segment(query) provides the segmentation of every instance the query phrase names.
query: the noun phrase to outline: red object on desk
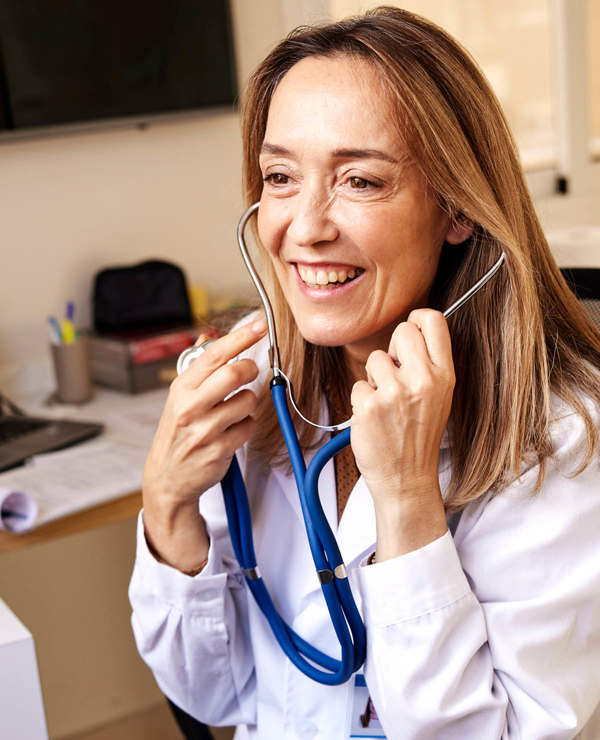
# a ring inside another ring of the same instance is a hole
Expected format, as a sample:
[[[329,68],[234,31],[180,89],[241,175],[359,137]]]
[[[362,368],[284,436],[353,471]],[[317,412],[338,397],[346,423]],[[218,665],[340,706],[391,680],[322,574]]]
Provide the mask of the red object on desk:
[[[136,393],[168,384],[174,378],[177,358],[182,351],[194,344],[200,333],[213,339],[221,336],[221,331],[213,326],[207,325],[194,327],[180,327],[167,330],[138,330],[107,334],[90,334],[88,340],[92,377],[96,383],[131,393]]]

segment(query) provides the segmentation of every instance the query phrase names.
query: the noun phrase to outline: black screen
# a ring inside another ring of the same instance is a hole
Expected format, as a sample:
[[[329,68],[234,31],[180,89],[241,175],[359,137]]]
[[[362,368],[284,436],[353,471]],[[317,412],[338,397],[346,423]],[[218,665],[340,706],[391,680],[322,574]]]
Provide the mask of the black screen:
[[[232,104],[237,96],[228,1],[224,0],[0,0],[0,129],[18,129],[187,110]]]

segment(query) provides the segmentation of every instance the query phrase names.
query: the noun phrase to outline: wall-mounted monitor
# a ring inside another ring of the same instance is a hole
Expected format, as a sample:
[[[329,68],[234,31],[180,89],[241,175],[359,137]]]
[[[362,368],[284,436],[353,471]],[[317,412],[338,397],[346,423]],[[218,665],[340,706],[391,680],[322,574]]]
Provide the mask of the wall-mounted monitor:
[[[229,0],[0,0],[0,135],[42,133],[50,128],[114,121],[143,122],[155,115],[180,113],[225,106],[231,109],[236,100],[237,90]]]

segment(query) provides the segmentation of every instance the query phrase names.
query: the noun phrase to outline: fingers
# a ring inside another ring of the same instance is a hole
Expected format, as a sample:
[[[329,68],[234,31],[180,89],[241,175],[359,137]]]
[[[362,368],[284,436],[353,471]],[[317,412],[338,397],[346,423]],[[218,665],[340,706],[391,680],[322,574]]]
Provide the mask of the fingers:
[[[205,411],[216,405],[239,388],[252,382],[258,375],[258,370],[255,361],[245,358],[238,362],[220,367],[202,383],[202,393],[195,396],[198,402],[198,411]]]
[[[399,366],[405,368],[410,368],[416,366],[430,365],[432,361],[430,357],[424,335],[416,324],[408,320],[399,324],[394,331],[390,343],[388,352],[392,360]]]
[[[394,359],[391,355],[381,350],[376,350],[369,355],[365,366],[367,373],[368,383],[371,388],[375,389],[384,385],[395,381],[397,369]]]
[[[362,408],[368,403],[368,399],[375,391],[368,382],[360,380],[355,382],[352,388],[351,395],[351,403],[353,414],[355,413],[357,409]]]
[[[434,365],[440,368],[449,368],[453,367],[451,340],[446,320],[441,312],[430,309],[416,309],[409,314],[406,324],[400,324],[396,331],[400,330],[402,334],[402,342],[394,342],[394,335],[390,347],[390,354],[394,343],[394,349],[402,351],[405,362],[409,362],[411,355],[423,361],[427,358]],[[402,358],[398,357],[399,362],[403,362]]]
[[[404,491],[423,491],[423,483],[437,496],[437,476],[440,442],[451,410],[454,382],[451,346],[445,320],[439,312],[418,309],[410,314],[407,321],[398,325],[393,333],[388,352],[377,350],[369,355],[365,367],[368,380],[355,383],[352,390],[351,442],[357,465],[373,496],[380,501],[400,500]]]
[[[204,456],[208,465],[216,463],[219,467],[223,466],[223,470],[219,474],[216,480],[220,480],[224,474],[226,469],[229,464],[234,453],[238,449],[250,439],[253,431],[255,422],[253,418],[247,416],[247,418],[231,426],[225,431],[211,441],[205,443],[204,448]],[[191,448],[190,452],[195,454],[195,448]]]
[[[250,416],[255,411],[257,404],[257,397],[253,392],[247,389],[243,389],[231,397],[214,408],[212,412],[215,426],[220,430],[225,430]]]
[[[245,388],[201,415],[191,413],[179,415],[179,428],[186,433],[182,438],[185,449],[190,452],[202,449],[206,450],[209,448],[221,455],[231,455],[238,445],[231,448],[226,439],[237,439],[238,435],[229,433],[241,424],[244,429],[249,428],[253,423],[250,415],[256,410],[257,400],[256,395],[250,390]],[[245,438],[240,444],[245,443]]]
[[[190,387],[197,387],[219,368],[225,365],[242,352],[250,348],[266,334],[267,328],[266,320],[260,318],[251,323],[247,324],[228,334],[216,340],[208,346],[204,353],[190,364],[189,368],[182,374],[183,383]]]
[[[399,324],[393,333],[388,352],[377,350],[370,354],[365,365],[368,383],[357,385],[354,397],[363,401],[375,390],[389,389],[400,383],[409,385],[419,384],[431,374],[445,376],[452,379],[454,375],[451,341],[445,319],[441,313],[428,309],[418,309],[410,313],[407,321]]]

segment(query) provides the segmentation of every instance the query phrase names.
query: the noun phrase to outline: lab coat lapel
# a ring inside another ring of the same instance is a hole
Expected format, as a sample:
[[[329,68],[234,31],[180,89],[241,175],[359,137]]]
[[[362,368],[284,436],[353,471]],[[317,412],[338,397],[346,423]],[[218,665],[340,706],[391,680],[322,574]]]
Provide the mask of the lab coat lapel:
[[[358,480],[348,500],[338,528],[337,519],[337,505],[334,464],[331,460],[324,468],[319,481],[320,498],[325,514],[333,533],[336,537],[344,563],[350,567],[356,566],[363,558],[375,549],[376,536],[374,511],[371,496],[362,477]],[[287,476],[283,470],[273,470],[276,485],[286,498],[295,513],[306,540],[306,553],[310,564],[301,579],[302,583],[296,583],[297,593],[306,595],[320,588],[312,563],[299,500],[293,475]]]
[[[269,582],[273,584],[273,592],[278,594],[281,600],[282,614],[286,617],[285,603],[289,604],[289,616],[300,613],[305,606],[304,601],[306,596],[321,589],[312,557],[303,519],[300,502],[293,474],[288,475],[281,468],[272,470],[269,485],[271,495],[279,496],[288,500],[281,502],[281,506],[289,506],[294,513],[289,514],[295,526],[301,530],[300,536],[301,544],[293,557],[294,576],[292,581],[285,575],[285,582],[276,583],[277,573],[269,575]],[[335,536],[337,527],[337,504],[335,496],[335,476],[333,462],[329,461],[323,470],[319,482],[321,503],[330,526]],[[267,543],[258,546],[259,556],[263,560],[263,549],[268,553],[268,557],[272,558],[271,546]],[[285,526],[281,520],[279,524],[285,532]],[[291,583],[293,583],[293,592],[288,592]],[[286,569],[276,569],[284,573]],[[267,568],[261,568],[266,572]]]
[[[360,476],[347,502],[340,521],[337,534],[337,540],[344,562],[347,566],[356,565],[367,555],[375,549],[376,537],[375,514],[371,495],[362,476]]]
[[[335,535],[337,528],[337,504],[335,484],[335,472],[333,460],[330,460],[325,466],[319,479],[319,497],[326,517],[332,530]],[[297,516],[302,527],[304,530],[304,521],[298,491],[293,473],[289,473],[281,467],[272,469],[272,475],[277,486],[283,494]],[[311,458],[306,458],[308,463]]]

